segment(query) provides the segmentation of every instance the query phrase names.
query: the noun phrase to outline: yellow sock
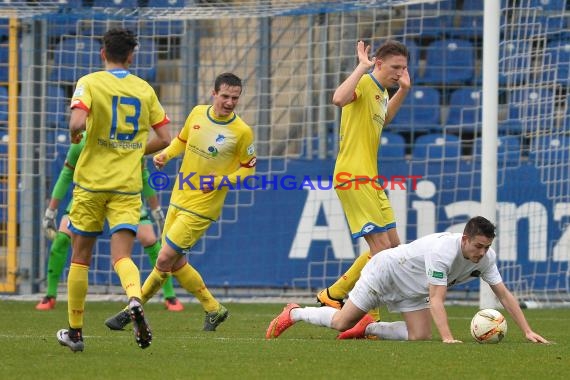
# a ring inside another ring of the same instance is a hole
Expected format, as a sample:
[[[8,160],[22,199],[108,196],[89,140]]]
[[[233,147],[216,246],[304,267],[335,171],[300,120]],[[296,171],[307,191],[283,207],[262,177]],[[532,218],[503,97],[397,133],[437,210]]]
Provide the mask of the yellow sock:
[[[379,308],[375,308],[375,309],[370,310],[367,314],[371,316],[375,321],[380,321],[381,317],[380,314],[380,310]]]
[[[67,279],[68,297],[68,313],[69,327],[78,329],[83,327],[84,309],[88,286],[88,273],[89,267],[85,265],[75,263],[71,263]]]
[[[341,300],[345,298],[349,292],[354,286],[356,282],[359,278],[362,270],[365,265],[370,259],[370,252],[365,252],[358,257],[347,271],[332,285],[328,287],[329,293],[332,298]]]
[[[140,273],[137,266],[135,264],[130,258],[123,258],[114,263],[114,269],[118,276],[121,282],[122,286],[125,291],[127,295],[128,299],[135,298],[141,299],[141,292]]]
[[[200,274],[188,263],[178,270],[172,273],[177,279],[181,286],[196,297],[202,305],[203,309],[207,312],[217,311],[219,307],[219,303],[212,295],[207,288]]]
[[[163,272],[154,267],[142,286],[142,298],[141,296],[142,303],[145,303],[154,296],[163,285],[170,276],[170,272]]]

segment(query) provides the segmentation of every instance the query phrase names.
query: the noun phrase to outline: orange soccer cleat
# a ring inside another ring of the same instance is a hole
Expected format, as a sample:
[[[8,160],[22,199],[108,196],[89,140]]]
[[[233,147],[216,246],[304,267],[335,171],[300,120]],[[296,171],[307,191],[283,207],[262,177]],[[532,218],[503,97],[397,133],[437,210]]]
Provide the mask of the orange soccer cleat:
[[[55,297],[50,296],[46,296],[42,298],[42,299],[35,307],[36,311],[37,310],[45,311],[54,309],[56,304],[56,300]]]
[[[276,338],[284,332],[284,331],[295,323],[291,318],[290,315],[291,310],[295,308],[301,307],[297,304],[292,303],[285,306],[283,310],[277,317],[272,320],[266,332],[266,339]]]
[[[337,339],[362,339],[366,338],[365,331],[367,326],[372,323],[376,321],[368,314],[366,314],[355,326],[341,333],[337,337]]]
[[[165,308],[169,311],[176,312],[185,310],[183,304],[175,297],[171,297],[173,298],[166,298],[165,301]]]

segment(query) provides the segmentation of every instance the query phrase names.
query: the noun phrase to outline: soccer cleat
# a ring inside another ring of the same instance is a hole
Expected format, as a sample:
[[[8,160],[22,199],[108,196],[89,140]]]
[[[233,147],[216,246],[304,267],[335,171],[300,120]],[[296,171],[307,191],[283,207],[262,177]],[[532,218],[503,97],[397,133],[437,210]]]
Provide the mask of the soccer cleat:
[[[60,345],[69,347],[73,352],[84,351],[84,345],[82,336],[81,329],[62,329],[57,332],[56,336],[58,341]]]
[[[104,322],[107,327],[112,330],[123,330],[131,321],[131,317],[129,313],[128,309],[123,309],[118,313],[114,316],[110,317]]]
[[[330,295],[328,288],[326,288],[322,290],[317,294],[317,302],[318,302],[323,306],[327,306],[332,307],[336,309],[341,309],[344,305],[344,301],[342,300],[332,298]]]
[[[218,326],[228,318],[229,312],[224,306],[220,304],[218,310],[213,312],[206,312],[204,324],[203,331],[215,331]]]
[[[368,314],[367,314],[358,322],[357,322],[355,326],[341,333],[337,337],[337,339],[362,339],[366,338],[365,331],[367,326],[372,323],[376,321]]]
[[[42,299],[35,307],[36,310],[46,311],[47,310],[51,310],[55,308],[56,301],[55,297],[51,296],[46,296],[42,298]]]
[[[290,313],[292,309],[301,307],[297,304],[292,303],[286,305],[281,313],[275,318],[271,321],[266,332],[266,339],[276,338],[284,332],[284,331],[295,323],[290,317]]]
[[[137,301],[131,301],[129,305],[129,310],[128,312],[133,323],[133,330],[136,342],[142,349],[146,348],[151,345],[152,339],[152,335],[150,327],[144,316],[144,312],[141,304]]]
[[[165,301],[165,306],[168,311],[178,312],[179,311],[183,311],[184,307],[182,303],[175,297],[170,297],[172,298],[166,298]]]

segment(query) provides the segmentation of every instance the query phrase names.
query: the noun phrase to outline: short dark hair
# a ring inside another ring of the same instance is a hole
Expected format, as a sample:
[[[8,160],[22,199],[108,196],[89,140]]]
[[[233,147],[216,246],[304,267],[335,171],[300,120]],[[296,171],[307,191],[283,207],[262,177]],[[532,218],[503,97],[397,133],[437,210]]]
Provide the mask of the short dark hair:
[[[103,47],[105,50],[107,60],[114,63],[124,63],[127,61],[129,54],[133,52],[138,44],[136,34],[129,30],[120,28],[114,28],[107,31],[103,37]]]
[[[232,73],[226,72],[228,73],[223,73],[217,76],[215,80],[214,87],[214,92],[218,92],[223,84],[234,87],[242,87],[242,82],[240,78],[234,74]]]
[[[464,235],[465,235],[471,238],[480,235],[484,236],[491,239],[495,238],[495,234],[496,226],[487,219],[481,216],[477,216],[470,219],[466,225],[464,229]]]
[[[382,44],[376,51],[375,56],[378,59],[383,59],[389,56],[403,56],[409,59],[409,52],[407,48],[403,43],[393,40],[388,40]]]

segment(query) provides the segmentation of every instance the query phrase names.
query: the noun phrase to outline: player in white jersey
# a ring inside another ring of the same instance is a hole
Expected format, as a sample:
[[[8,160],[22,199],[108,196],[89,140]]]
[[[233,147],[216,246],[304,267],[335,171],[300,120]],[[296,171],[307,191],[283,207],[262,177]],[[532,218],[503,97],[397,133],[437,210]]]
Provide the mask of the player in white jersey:
[[[428,235],[410,243],[386,250],[380,255],[374,256],[364,268],[360,278],[349,295],[349,299],[341,310],[326,306],[301,308],[296,304],[290,304],[270,323],[265,338],[276,338],[298,320],[335,329],[342,332],[338,339],[363,338],[370,335],[389,340],[428,340],[432,338],[431,326],[433,321],[444,343],[461,343],[454,338],[449,326],[444,303],[449,287],[479,278],[488,283],[499,300],[528,339],[533,342],[548,343],[546,339],[533,331],[526,320],[517,300],[504,284],[496,264],[496,252],[490,248],[495,236],[495,226],[485,218],[479,216],[468,220],[463,233],[440,233]],[[375,322],[366,311],[385,304],[391,312],[402,312],[404,321],[392,322]]]

